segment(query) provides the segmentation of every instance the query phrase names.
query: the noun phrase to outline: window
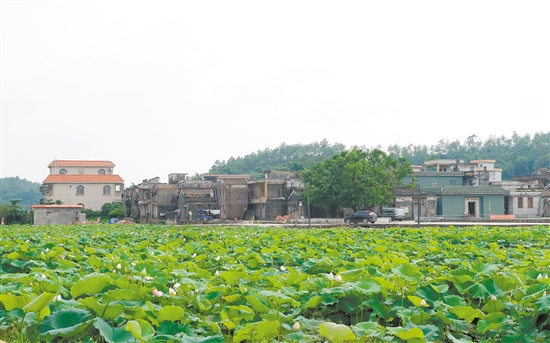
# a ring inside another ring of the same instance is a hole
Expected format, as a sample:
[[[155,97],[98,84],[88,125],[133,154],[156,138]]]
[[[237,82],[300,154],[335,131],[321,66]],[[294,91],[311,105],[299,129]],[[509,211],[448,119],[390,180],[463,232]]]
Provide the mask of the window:
[[[518,207],[519,208],[523,208],[523,197],[518,197],[517,201]]]
[[[84,186],[80,185],[79,184],[76,188],[76,195],[84,195]]]
[[[105,169],[99,169],[98,174],[103,175],[107,174],[106,173]]]
[[[105,185],[103,188],[103,195],[110,195],[111,193],[111,187],[109,185]]]
[[[79,175],[83,175],[84,173],[84,169],[79,169],[78,172]]]
[[[67,174],[67,170],[65,169],[60,169],[59,172],[60,175],[64,175]]]
[[[456,180],[450,180],[450,186],[456,186]]]
[[[534,206],[534,204],[533,197],[529,197],[527,198],[528,204],[527,203],[528,207],[529,208],[533,208]]]

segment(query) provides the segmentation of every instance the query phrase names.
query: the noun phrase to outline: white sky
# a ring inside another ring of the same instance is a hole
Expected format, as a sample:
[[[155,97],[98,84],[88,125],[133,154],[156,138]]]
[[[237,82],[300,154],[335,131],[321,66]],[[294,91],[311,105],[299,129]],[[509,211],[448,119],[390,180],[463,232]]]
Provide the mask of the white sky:
[[[166,183],[168,173],[185,172],[190,174],[207,172],[214,162],[278,146],[281,142],[306,144],[326,138],[331,143],[340,142],[347,146],[434,145],[441,139],[465,141],[472,133],[484,140],[491,135],[531,134],[550,131],[550,1],[222,1],[1,1],[1,177],[15,176],[42,183],[54,158],[111,160],[127,186],[158,175]]]

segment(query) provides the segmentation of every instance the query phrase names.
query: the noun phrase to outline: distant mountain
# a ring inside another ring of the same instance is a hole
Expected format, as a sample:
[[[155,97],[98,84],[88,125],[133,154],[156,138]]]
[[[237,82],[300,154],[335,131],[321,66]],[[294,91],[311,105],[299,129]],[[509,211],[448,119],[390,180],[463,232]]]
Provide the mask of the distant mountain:
[[[0,205],[9,205],[11,204],[10,200],[15,199],[20,199],[19,205],[26,210],[30,210],[31,205],[40,203],[40,199],[45,198],[40,192],[41,183],[34,182],[23,179],[17,177],[5,177],[0,179]]]

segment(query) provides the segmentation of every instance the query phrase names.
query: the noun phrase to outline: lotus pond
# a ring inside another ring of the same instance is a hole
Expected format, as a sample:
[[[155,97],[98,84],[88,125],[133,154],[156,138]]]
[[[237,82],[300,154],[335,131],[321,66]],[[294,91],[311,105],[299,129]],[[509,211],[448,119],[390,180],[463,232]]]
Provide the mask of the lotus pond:
[[[359,229],[293,229],[246,227],[182,227],[137,225],[44,226],[4,226],[0,228],[0,340],[12,342],[388,342],[546,342],[550,340],[550,297],[547,293],[550,283],[550,235],[548,226],[506,228],[502,227]]]

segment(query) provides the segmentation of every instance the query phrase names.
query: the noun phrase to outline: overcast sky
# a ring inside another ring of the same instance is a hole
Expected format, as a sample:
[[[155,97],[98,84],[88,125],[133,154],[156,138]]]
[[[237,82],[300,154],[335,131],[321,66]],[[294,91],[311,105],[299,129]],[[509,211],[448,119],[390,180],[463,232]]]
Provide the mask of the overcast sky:
[[[221,1],[1,1],[1,177],[15,176],[42,183],[49,171],[46,166],[56,158],[111,160],[127,186],[158,175],[166,183],[168,173],[181,172],[192,174],[207,172],[214,162],[286,144],[305,144],[324,139],[349,146],[432,145],[442,139],[465,141],[472,133],[480,137],[522,135],[550,131],[550,1]]]

